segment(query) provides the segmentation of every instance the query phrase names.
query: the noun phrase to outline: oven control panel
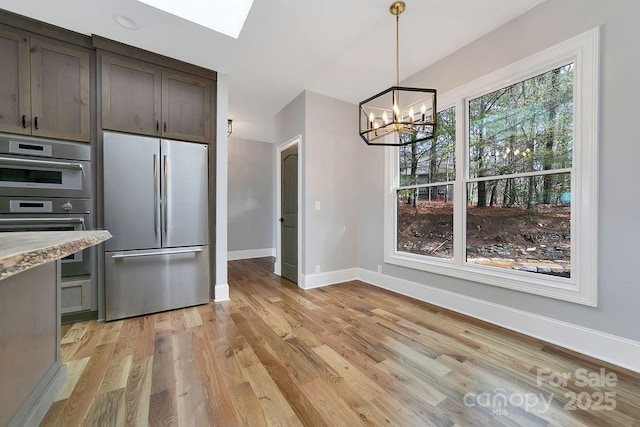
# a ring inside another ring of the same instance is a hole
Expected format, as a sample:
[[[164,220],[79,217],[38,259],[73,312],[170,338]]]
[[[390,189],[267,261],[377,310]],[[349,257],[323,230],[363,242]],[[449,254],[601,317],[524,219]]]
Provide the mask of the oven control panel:
[[[26,198],[0,197],[0,215],[5,214],[48,214],[52,213],[67,214],[91,214],[91,199],[85,199],[46,198]]]

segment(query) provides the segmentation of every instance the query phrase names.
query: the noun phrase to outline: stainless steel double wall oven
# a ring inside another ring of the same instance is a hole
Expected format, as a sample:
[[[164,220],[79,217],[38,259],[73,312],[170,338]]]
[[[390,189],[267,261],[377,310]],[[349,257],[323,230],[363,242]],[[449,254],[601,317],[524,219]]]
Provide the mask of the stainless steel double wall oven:
[[[0,134],[0,231],[59,231],[93,229],[93,189],[91,163],[91,148],[89,144],[44,139],[4,134]],[[91,301],[92,277],[93,251],[88,249],[64,258],[61,265],[62,281],[62,313],[91,309],[95,301]]]

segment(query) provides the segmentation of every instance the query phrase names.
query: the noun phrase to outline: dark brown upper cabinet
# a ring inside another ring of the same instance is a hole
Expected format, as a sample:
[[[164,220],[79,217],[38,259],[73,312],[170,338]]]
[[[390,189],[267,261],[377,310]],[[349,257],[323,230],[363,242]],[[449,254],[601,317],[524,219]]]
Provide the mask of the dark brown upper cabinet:
[[[162,99],[163,135],[169,138],[190,140],[209,143],[211,135],[211,81],[195,76],[179,73],[162,71]]]
[[[3,60],[3,65],[0,69],[0,131],[54,138],[88,142],[90,138],[90,52],[84,49],[20,35],[0,28],[0,56]]]
[[[30,126],[27,127],[27,121],[31,121],[29,57],[29,39],[0,28],[0,54],[3,64],[0,68],[0,130],[11,133],[30,134],[31,130]]]
[[[103,54],[101,58],[102,102],[102,128],[112,130],[164,137],[174,139],[201,142],[210,142],[211,134],[211,103],[212,81],[201,77],[169,70],[142,61]]]
[[[102,56],[102,128],[127,132],[151,135],[160,135],[161,103],[161,72],[157,68],[139,61]]]

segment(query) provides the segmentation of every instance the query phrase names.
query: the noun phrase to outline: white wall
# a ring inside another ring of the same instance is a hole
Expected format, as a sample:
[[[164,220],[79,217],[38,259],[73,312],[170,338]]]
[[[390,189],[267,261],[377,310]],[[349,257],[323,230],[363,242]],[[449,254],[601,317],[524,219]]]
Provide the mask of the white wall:
[[[228,251],[232,253],[252,251],[256,254],[262,250],[271,250],[276,247],[273,232],[275,222],[273,181],[275,172],[273,167],[274,145],[270,143],[236,138],[230,136],[228,143]]]
[[[306,97],[305,184],[305,211],[307,212],[305,224],[305,248],[306,260],[303,274],[307,275],[322,272],[329,272],[353,268],[357,266],[357,216],[358,212],[356,179],[358,146],[360,139],[357,134],[358,111],[357,106],[308,91]],[[320,203],[320,210],[317,210],[316,203]]]
[[[314,286],[340,280],[337,276],[318,279],[318,273],[323,274],[355,268],[357,264],[357,181],[354,176],[357,171],[358,137],[353,128],[357,121],[357,106],[309,91],[305,91],[278,113],[276,120],[277,145],[283,143],[301,134],[302,154],[299,165],[302,169],[302,199],[299,206],[302,211],[302,257],[299,261],[299,269],[308,288],[312,280]],[[321,209],[315,209],[318,202]]]
[[[442,93],[597,26],[601,26],[600,121],[599,228],[599,306],[594,308],[505,289],[394,266],[383,263],[383,182],[384,160],[382,150],[360,144],[358,150],[358,267],[373,271],[382,264],[384,274],[455,293],[634,340],[640,342],[640,309],[640,279],[635,267],[640,247],[640,226],[638,219],[640,200],[636,186],[636,172],[640,154],[637,126],[638,118],[637,95],[640,91],[640,58],[637,54],[640,29],[636,22],[640,12],[640,2],[619,0],[549,0],[408,79],[402,83],[411,86],[434,87]]]
[[[214,302],[229,300],[228,272],[227,263],[227,201],[228,143],[226,131],[226,126],[216,126],[215,174],[215,261]],[[228,117],[228,74],[218,73],[216,84],[216,124],[225,124]]]

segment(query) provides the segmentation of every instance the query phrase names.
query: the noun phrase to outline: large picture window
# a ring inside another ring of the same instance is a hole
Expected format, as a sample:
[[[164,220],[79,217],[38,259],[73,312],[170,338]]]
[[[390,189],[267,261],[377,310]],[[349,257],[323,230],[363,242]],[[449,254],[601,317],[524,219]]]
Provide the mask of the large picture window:
[[[385,216],[386,262],[585,304],[596,305],[597,153],[597,55],[598,33],[596,29],[440,96],[437,133],[433,140],[387,150],[387,170],[390,175]]]
[[[570,206],[572,165],[574,85],[574,63],[560,67],[468,101],[468,167],[466,219],[466,262],[565,277],[570,277],[571,245],[571,211]]]

